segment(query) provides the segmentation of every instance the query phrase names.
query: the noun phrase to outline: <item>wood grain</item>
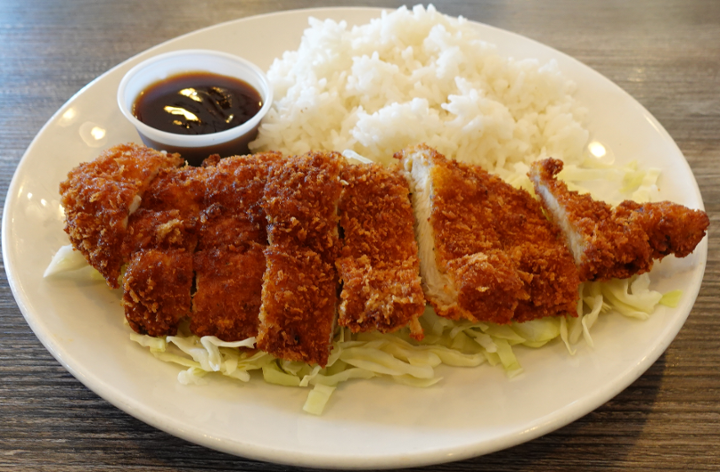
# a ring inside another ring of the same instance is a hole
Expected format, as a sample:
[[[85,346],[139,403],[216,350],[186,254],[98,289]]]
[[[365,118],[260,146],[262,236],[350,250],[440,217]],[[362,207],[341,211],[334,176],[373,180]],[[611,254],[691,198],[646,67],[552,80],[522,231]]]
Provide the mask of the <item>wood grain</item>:
[[[696,176],[711,220],[708,265],[697,302],[684,327],[662,357],[636,382],[602,407],[566,427],[531,442],[483,457],[435,467],[431,470],[564,471],[720,470],[720,143],[720,2],[696,0],[622,2],[615,0],[494,1],[440,0],[433,3],[444,13],[463,16],[528,36],[565,52],[601,72],[631,94],[659,120],[681,148]],[[3,200],[17,164],[36,133],[66,100],[101,73],[148,47],[199,28],[250,15],[318,5],[306,0],[131,0],[120,2],[109,0],[5,0],[0,3],[0,189]],[[154,429],[116,409],[83,386],[52,358],[29,329],[15,304],[4,271],[0,276],[0,470],[65,472],[122,470],[163,471],[234,470],[279,471],[293,468],[234,457],[191,444]],[[369,1],[364,5],[397,7],[401,1]],[[326,1],[321,6],[352,6],[354,2]]]

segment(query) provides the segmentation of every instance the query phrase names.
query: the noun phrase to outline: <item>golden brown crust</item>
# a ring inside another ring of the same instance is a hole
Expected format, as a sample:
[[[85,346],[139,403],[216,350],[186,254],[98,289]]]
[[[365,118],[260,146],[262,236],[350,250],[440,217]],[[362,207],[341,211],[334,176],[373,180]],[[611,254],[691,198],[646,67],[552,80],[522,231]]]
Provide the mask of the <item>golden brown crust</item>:
[[[340,225],[343,231],[342,256],[336,263],[343,286],[338,314],[338,325],[350,327],[353,332],[376,330],[390,332],[410,324],[412,329],[420,325],[415,321],[424,311],[425,301],[420,282],[419,271],[418,250],[414,235],[414,220],[409,198],[409,184],[397,169],[386,169],[380,165],[347,165],[340,174],[344,185],[339,205]],[[412,335],[422,339],[422,331],[414,329]]]
[[[217,205],[223,208],[220,213],[226,217],[232,216],[243,233],[238,239],[254,241],[260,244],[267,244],[266,219],[262,205],[265,184],[271,165],[284,160],[282,154],[274,152],[266,152],[253,155],[228,157],[217,162],[212,171],[207,181],[207,206]],[[205,241],[212,240],[209,233]],[[222,237],[217,231],[214,237]]]
[[[139,333],[154,336],[175,335],[181,319],[189,312],[191,301],[190,292],[193,279],[192,253],[182,249],[161,250],[149,249],[135,252],[128,264],[124,277],[123,289],[124,287],[123,301],[126,317],[132,329]]]
[[[207,188],[207,180],[212,174],[211,169],[198,167],[185,166],[177,169],[162,169],[155,178],[148,186],[143,196],[141,207],[158,211],[178,210],[189,218],[196,218],[200,211],[204,207]]]
[[[225,341],[239,341],[257,335],[258,316],[260,308],[263,277],[265,270],[265,258],[262,246],[255,243],[248,243],[246,248],[239,250],[230,249],[229,246],[206,249],[196,252],[193,260],[196,277],[196,292],[193,297],[193,313],[190,327],[191,332],[199,336],[215,336]]]
[[[433,186],[431,223],[435,236],[436,259],[443,265],[456,258],[503,247],[493,222],[500,210],[496,205],[484,180],[485,174],[481,169],[447,159],[432,149],[430,161],[432,166],[430,171]]]
[[[444,294],[426,293],[439,315],[451,318],[506,323],[562,314],[575,314],[578,297],[579,278],[570,253],[563,244],[558,231],[543,214],[540,204],[526,191],[515,188],[478,167],[451,161],[427,146],[421,145],[402,151],[397,157],[415,159],[414,154],[421,153],[419,165],[426,165],[432,186],[430,224],[432,228],[436,263],[441,273],[448,277],[449,286]],[[448,304],[448,297],[456,299]]]
[[[305,362],[325,366],[328,359],[335,312],[337,283],[334,266],[312,250],[269,247],[265,252],[267,267],[263,278],[262,301],[257,347],[280,358]]]
[[[195,220],[185,218],[179,210],[172,210],[158,211],[142,208],[130,215],[126,236],[123,242],[122,251],[124,261],[130,260],[135,252],[147,249],[157,249],[184,248],[192,253],[197,241]]]
[[[594,200],[588,195],[583,195],[568,190],[565,183],[556,179],[563,166],[562,160],[546,159],[532,164],[529,175],[548,212],[561,227],[564,222],[567,227],[566,236],[568,243],[573,249],[582,280],[608,280],[612,278],[624,278],[649,271],[653,265],[653,259],[660,259],[672,252],[681,258],[692,252],[705,235],[709,220],[703,211],[689,209],[677,204],[666,202],[640,204],[626,200],[615,208],[603,202]],[[564,215],[560,217],[546,198],[545,191],[555,198]],[[572,238],[579,242],[573,245]]]
[[[324,261],[333,262],[339,251],[337,225],[338,227],[337,205],[342,187],[339,178],[343,157],[336,153],[323,153],[311,152],[305,155],[290,157],[272,167],[265,189],[263,205],[268,224],[268,237],[271,245],[291,248],[302,247],[312,250],[321,256]]]
[[[278,153],[267,153],[250,156],[238,156],[213,161],[214,168],[207,160],[205,164],[211,171],[207,181],[207,207],[201,212],[198,249],[194,258],[196,277],[196,291],[193,298],[193,311],[190,330],[198,336],[212,335],[226,341],[236,341],[257,335],[263,276],[265,269],[265,259],[263,251],[267,244],[264,212],[261,203],[270,164],[282,158]]]
[[[68,179],[60,184],[61,203],[65,211],[66,223],[65,229],[74,247],[84,255],[90,265],[97,269],[104,277],[110,287],[117,288],[123,258],[121,248],[127,227],[128,214],[136,196],[142,196],[145,190],[160,169],[177,167],[183,163],[178,154],[169,154],[133,144],[124,144],[108,149],[93,161],[81,164],[68,174]]]
[[[496,176],[485,173],[483,180],[495,202],[498,212],[494,214],[494,223],[503,247],[524,282],[524,289],[529,295],[528,299],[520,300],[512,320],[521,322],[548,316],[567,315],[576,316],[580,282],[579,275],[570,251],[565,245],[558,227],[552,224],[544,215],[540,203],[525,190],[514,188]]]
[[[452,309],[443,315],[457,320],[460,313],[463,318],[473,321],[486,321],[502,324],[509,323],[513,316],[520,300],[528,298],[521,275],[514,266],[513,262],[503,250],[492,249],[460,257],[448,262],[447,269],[457,284],[457,309]]]
[[[706,213],[699,210],[692,210],[678,204],[666,201],[639,204],[631,201],[623,201],[614,211],[616,215],[632,212],[629,217],[631,219],[643,228],[648,236],[648,242],[653,251],[652,258],[659,259],[671,254],[681,258],[691,254],[705,235],[710,222]]]
[[[142,201],[142,207],[130,216],[127,233],[123,247],[125,258],[130,261],[126,275],[132,276],[132,282],[124,284],[125,294],[124,299],[126,317],[135,331],[155,336],[174,334],[181,319],[189,314],[193,276],[193,254],[197,244],[197,225],[199,213],[205,199],[205,180],[209,171],[204,168],[184,167],[180,169],[162,169],[148,186]],[[161,264],[171,263],[180,260],[181,266],[165,268],[172,274],[163,275],[158,273]],[[162,279],[162,284],[156,282]]]
[[[257,347],[279,357],[325,365],[328,358],[337,297],[337,276],[334,264],[338,250],[338,218],[336,209],[341,190],[340,175],[343,159],[339,154],[308,153],[302,156],[294,156],[272,166],[265,187],[263,206],[268,223],[268,236],[270,246],[266,253],[267,268],[264,278]]]

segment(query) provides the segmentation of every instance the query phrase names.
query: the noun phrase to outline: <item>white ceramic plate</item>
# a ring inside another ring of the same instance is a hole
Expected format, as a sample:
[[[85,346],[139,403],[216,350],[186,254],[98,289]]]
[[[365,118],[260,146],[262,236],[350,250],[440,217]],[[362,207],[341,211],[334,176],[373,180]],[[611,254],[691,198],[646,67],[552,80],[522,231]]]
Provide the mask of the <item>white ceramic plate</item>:
[[[58,184],[72,167],[95,157],[101,149],[138,138],[132,126],[122,116],[115,103],[116,89],[124,73],[138,62],[154,54],[181,48],[210,48],[238,54],[266,69],[284,50],[297,48],[309,15],[363,23],[380,13],[374,9],[320,9],[286,12],[238,20],[192,33],[154,48],[118,66],[84,88],[55,114],[34,140],[17,169],[7,197],[2,228],[3,255],[12,291],[29,325],[53,356],[86,386],[122,410],[162,430],[210,448],[256,459],[298,465],[340,468],[404,467],[463,459],[519,444],[561,427],[600,406],[634,381],[661,355],[682,326],[699,291],[707,254],[706,240],[686,260],[667,259],[652,272],[653,285],[662,290],[683,289],[682,304],[675,309],[659,308],[648,322],[636,322],[617,315],[602,317],[593,332],[595,349],[581,343],[577,355],[570,357],[560,343],[537,350],[517,349],[526,373],[510,381],[500,368],[442,369],[443,381],[430,389],[415,389],[380,380],[350,382],[339,387],[321,418],[301,412],[307,390],[272,386],[259,381],[246,384],[213,378],[208,386],[183,386],[176,381],[178,367],[156,360],[129,339],[129,329],[123,326],[119,295],[99,283],[79,282],[70,278],[42,279],[42,274],[56,250],[67,243],[58,198]],[[682,154],[666,131],[642,106],[604,77],[564,54],[520,36],[476,23],[486,40],[497,44],[501,53],[518,58],[557,59],[562,71],[578,83],[578,99],[589,108],[589,127],[594,136],[613,149],[619,162],[637,159],[643,165],[663,168],[660,184],[662,197],[696,208],[703,208],[697,184]]]

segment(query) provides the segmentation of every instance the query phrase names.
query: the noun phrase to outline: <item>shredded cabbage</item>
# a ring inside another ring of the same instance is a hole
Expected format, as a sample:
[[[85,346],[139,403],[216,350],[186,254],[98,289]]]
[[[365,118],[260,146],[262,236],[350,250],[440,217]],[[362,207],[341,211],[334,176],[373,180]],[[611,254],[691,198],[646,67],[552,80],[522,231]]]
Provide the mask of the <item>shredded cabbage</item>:
[[[406,330],[391,334],[375,332],[354,334],[347,329],[337,329],[328,363],[324,368],[276,358],[270,354],[254,350],[255,337],[232,343],[223,342],[216,338],[187,335],[157,338],[131,333],[130,338],[164,361],[187,367],[178,374],[178,381],[184,384],[206,384],[206,374],[217,373],[246,382],[251,379],[251,370],[259,371],[266,382],[277,385],[304,388],[312,387],[302,410],[312,414],[321,414],[338,384],[354,379],[368,379],[376,377],[388,377],[401,384],[416,387],[429,387],[442,380],[435,369],[442,364],[458,367],[474,367],[486,362],[493,366],[501,365],[510,379],[523,372],[513,346],[539,348],[559,337],[570,353],[575,354],[575,346],[581,337],[592,347],[590,330],[600,314],[614,309],[627,316],[645,320],[664,297],[660,293],[649,289],[649,275],[643,274],[629,279],[606,282],[587,282],[581,285],[577,318],[554,317],[507,325],[454,321],[439,317],[432,309],[427,309],[420,320],[427,336],[420,342],[412,340]],[[677,291],[669,293],[668,300],[673,301],[679,297]]]

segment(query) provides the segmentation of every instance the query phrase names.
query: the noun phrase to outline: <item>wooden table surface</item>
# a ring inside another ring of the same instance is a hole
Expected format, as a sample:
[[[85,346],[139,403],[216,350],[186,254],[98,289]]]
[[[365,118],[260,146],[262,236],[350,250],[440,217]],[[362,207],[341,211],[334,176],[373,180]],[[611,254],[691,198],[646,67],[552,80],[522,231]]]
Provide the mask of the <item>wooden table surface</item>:
[[[432,467],[437,470],[559,471],[720,470],[720,246],[717,239],[720,210],[720,2],[709,0],[648,1],[627,2],[602,0],[508,1],[436,0],[435,6],[446,14],[459,15],[525,35],[573,56],[617,83],[646,107],[663,125],[678,144],[696,175],[711,222],[708,265],[697,302],[683,329],[661,358],[640,378],[611,401],[568,426],[526,444],[475,459]],[[0,5],[0,195],[3,200],[16,167],[35,134],[63,103],[90,81],[122,61],[158,43],[205,26],[261,13],[316,6],[353,6],[354,2],[297,0],[65,0],[1,0]],[[243,459],[196,446],[148,426],[107,403],[77,381],[45,350],[21,316],[2,270],[0,282],[0,470],[27,471],[71,471],[142,470],[154,471],[237,470],[279,471],[293,468]],[[395,1],[366,1],[367,6],[397,7],[403,3]]]

